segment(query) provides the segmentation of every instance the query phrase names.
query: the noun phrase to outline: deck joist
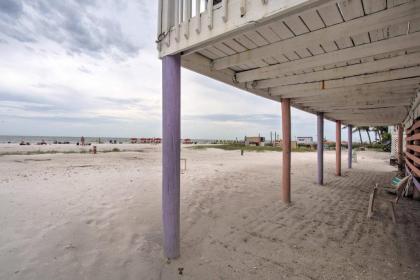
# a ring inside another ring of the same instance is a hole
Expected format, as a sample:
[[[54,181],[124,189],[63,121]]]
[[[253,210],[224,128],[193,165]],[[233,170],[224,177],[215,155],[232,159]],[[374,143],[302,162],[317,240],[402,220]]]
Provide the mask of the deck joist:
[[[290,98],[292,106],[313,113],[323,112],[328,120],[341,120],[344,124],[365,125],[399,124],[405,120],[417,96],[420,82],[420,1],[397,0],[287,1],[221,1],[216,6],[209,2],[207,7],[198,14],[197,5],[192,5],[193,1],[179,0],[187,10],[175,19],[180,23],[165,29],[161,26],[159,47],[160,56],[181,53],[183,66],[204,75],[278,102],[283,98]]]

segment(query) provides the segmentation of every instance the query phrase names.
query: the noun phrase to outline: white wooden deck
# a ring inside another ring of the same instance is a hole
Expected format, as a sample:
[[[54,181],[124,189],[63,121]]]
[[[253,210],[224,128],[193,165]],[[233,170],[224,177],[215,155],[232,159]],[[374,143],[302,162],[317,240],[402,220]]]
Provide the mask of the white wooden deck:
[[[341,1],[319,0],[224,0],[214,6],[211,0],[205,5],[205,1],[178,0],[172,1],[160,0],[158,47],[161,56],[180,53],[183,67],[273,100],[279,101],[283,98],[290,98],[293,106],[312,113],[323,112],[328,120],[341,120],[344,124],[363,125],[384,125],[401,123],[406,119],[419,91],[420,79],[420,0],[347,0]]]

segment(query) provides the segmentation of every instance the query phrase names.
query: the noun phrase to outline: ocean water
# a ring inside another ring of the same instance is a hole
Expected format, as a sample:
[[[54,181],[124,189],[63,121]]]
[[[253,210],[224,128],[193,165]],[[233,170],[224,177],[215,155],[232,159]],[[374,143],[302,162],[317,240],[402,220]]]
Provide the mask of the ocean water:
[[[55,136],[16,136],[0,135],[0,143],[20,143],[21,141],[28,142],[34,144],[44,141],[49,144],[53,144],[55,142],[60,142],[62,143],[67,142],[71,144],[74,144],[81,141],[80,137]],[[85,143],[109,143],[110,140],[114,141],[115,140],[119,143],[129,143],[130,139],[126,138],[106,137],[85,137]]]
[[[56,142],[75,144],[78,142],[80,143],[81,137],[56,136],[18,136],[0,135],[0,144],[11,143],[16,144],[14,143],[19,143],[23,141],[33,144],[39,143],[43,141],[48,144],[52,144]],[[112,140],[118,143],[130,143],[130,138],[108,137],[85,137],[85,143],[108,143]],[[212,143],[216,140],[206,139],[192,139],[192,141],[201,144],[207,144]]]

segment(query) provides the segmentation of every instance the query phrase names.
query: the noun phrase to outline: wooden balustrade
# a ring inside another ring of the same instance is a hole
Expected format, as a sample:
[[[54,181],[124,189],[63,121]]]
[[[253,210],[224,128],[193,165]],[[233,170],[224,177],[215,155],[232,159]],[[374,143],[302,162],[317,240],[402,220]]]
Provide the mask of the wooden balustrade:
[[[247,2],[242,0],[238,2],[239,7],[236,7],[235,3],[225,0],[159,0],[158,25],[158,34],[157,38],[158,48],[161,49],[160,42],[165,43],[166,47],[173,47],[188,44],[191,40],[197,44],[197,36],[193,36],[207,31],[206,35],[203,35],[203,40],[212,36],[212,32],[216,21],[214,17],[215,11],[220,9],[222,13],[217,15],[222,17],[222,22],[226,24],[233,19],[233,14],[239,15],[231,10],[239,9],[240,18],[246,16],[249,9]],[[268,0],[261,0],[262,5],[267,5]],[[234,27],[238,24],[232,23]],[[204,26],[207,30],[202,30]],[[235,9],[231,7],[235,5]],[[193,41],[191,37],[195,38]]]

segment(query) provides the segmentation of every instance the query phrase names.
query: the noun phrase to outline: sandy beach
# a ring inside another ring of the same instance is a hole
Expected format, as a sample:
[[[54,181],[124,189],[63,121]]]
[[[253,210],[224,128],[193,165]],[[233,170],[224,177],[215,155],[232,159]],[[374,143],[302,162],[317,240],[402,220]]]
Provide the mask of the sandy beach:
[[[248,152],[242,157],[239,151],[226,151],[217,149],[195,150],[183,146],[181,157],[187,159],[187,169],[181,176],[181,258],[168,262],[162,254],[161,199],[161,146],[157,145],[98,145],[99,154],[67,153],[0,156],[0,279],[240,279],[420,279],[420,202],[404,199],[397,207],[398,224],[393,224],[387,202],[394,197],[381,191],[376,202],[374,216],[370,221],[366,217],[369,193],[375,184],[384,185],[389,183],[396,169],[388,165],[388,153],[360,152],[352,170],[344,168],[342,177],[334,176],[335,153],[331,151],[325,153],[326,186],[316,186],[316,152],[292,153],[292,204],[288,206],[280,202],[281,152]],[[42,150],[76,151],[84,148],[73,145],[57,145],[20,147],[13,144],[0,145],[0,152],[7,153],[23,149],[27,151]],[[106,152],[113,149],[117,147],[120,152]],[[346,159],[343,153],[343,167]]]

